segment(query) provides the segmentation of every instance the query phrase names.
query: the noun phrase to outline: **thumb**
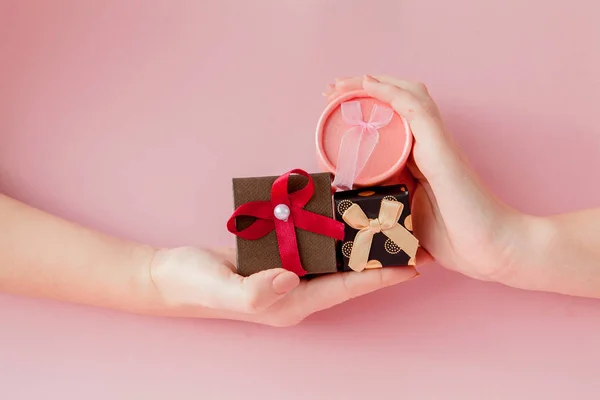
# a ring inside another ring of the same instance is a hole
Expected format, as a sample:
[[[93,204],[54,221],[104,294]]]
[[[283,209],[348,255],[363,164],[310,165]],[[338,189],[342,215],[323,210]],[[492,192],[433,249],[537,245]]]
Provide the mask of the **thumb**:
[[[233,275],[237,281],[234,283],[235,287],[234,291],[235,295],[231,297],[232,301],[231,307],[233,311],[248,313],[257,313],[266,309],[271,306],[300,284],[300,278],[295,273],[280,268],[261,271],[247,277],[242,277],[238,275]]]

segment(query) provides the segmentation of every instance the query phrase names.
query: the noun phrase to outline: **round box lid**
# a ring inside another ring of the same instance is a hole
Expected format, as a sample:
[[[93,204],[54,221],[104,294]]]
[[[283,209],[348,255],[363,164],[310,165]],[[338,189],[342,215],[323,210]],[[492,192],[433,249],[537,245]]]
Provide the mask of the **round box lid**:
[[[327,171],[336,175],[335,185],[351,182],[354,187],[374,186],[389,179],[403,169],[412,150],[413,138],[408,124],[404,118],[391,109],[389,105],[371,97],[362,90],[347,93],[335,98],[326,108],[320,118],[316,129],[317,152],[323,166]],[[339,187],[345,190],[352,188]]]

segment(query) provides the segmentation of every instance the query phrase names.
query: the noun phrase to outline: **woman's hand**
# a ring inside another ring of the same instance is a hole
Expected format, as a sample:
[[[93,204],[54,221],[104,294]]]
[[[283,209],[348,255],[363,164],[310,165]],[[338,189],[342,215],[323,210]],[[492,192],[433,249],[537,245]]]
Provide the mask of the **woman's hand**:
[[[150,264],[150,275],[157,297],[154,301],[159,307],[149,312],[172,316],[229,319],[246,321],[275,326],[290,326],[298,323],[311,314],[331,307],[356,297],[409,280],[419,275],[413,267],[389,268],[359,272],[338,273],[302,281],[293,273],[280,268],[263,271],[247,277],[236,274],[235,253],[230,249],[206,251],[194,248],[178,248],[166,250],[158,250]]]
[[[294,273],[281,269],[270,269],[245,278],[236,274],[235,255],[231,249],[207,251],[193,248],[160,249],[110,236],[57,217],[0,194],[0,220],[4,229],[0,229],[0,291],[21,295],[52,299],[149,315],[202,318],[234,319],[276,326],[289,326],[299,322],[311,314],[373,291],[406,281],[418,275],[414,267],[388,268],[360,272],[338,273],[301,281]]]
[[[408,169],[417,182],[412,195],[413,211],[413,226],[422,246],[443,266],[475,278],[514,284],[512,275],[514,264],[520,259],[523,246],[527,243],[526,236],[533,218],[524,215],[508,207],[487,190],[465,160],[443,125],[439,110],[423,84],[404,81],[389,77],[380,76],[375,78],[368,76],[338,79],[324,94],[330,100],[348,91],[363,89],[371,96],[389,104],[408,121],[415,139],[412,159],[408,162]]]

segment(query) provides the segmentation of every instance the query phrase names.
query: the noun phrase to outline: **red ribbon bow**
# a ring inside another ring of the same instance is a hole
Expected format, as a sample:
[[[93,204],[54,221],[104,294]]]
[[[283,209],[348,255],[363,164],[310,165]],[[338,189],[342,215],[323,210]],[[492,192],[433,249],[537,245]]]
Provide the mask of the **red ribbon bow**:
[[[236,209],[227,223],[228,230],[239,237],[249,240],[255,240],[263,237],[275,229],[277,238],[278,246],[283,268],[302,276],[307,273],[301,265],[296,235],[296,228],[341,240],[344,238],[344,224],[333,219],[305,210],[304,207],[314,195],[314,182],[308,173],[300,169],[294,169],[277,178],[272,185],[270,201],[254,201],[243,204]],[[288,181],[291,174],[303,175],[308,179],[308,184],[301,189],[292,193],[288,193]],[[249,216],[257,218],[251,225],[241,231],[237,229],[235,219],[240,216]],[[274,214],[277,206],[290,211],[287,219],[280,219]]]

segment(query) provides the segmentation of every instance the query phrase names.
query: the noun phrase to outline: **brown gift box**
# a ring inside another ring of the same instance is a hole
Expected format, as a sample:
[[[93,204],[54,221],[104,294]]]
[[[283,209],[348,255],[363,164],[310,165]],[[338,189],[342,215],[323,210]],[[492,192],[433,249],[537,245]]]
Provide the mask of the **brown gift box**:
[[[249,240],[236,236],[237,248],[237,270],[239,275],[248,276],[263,270],[281,267],[281,261],[276,233],[274,229],[265,236],[255,240]],[[299,254],[302,267],[307,271],[307,275],[311,275],[337,272],[336,253],[336,242],[334,238],[303,230],[295,227]],[[271,186],[278,176],[265,177],[233,178],[233,185],[234,207],[237,208],[243,204],[254,201],[270,201]],[[332,194],[331,177],[329,173],[310,174],[314,184],[314,194],[303,209],[330,218],[334,218]],[[309,181],[306,177],[299,175],[290,175],[288,183],[288,194],[304,188]],[[255,218],[246,216],[240,216],[236,218],[237,230],[242,230],[251,225]]]

